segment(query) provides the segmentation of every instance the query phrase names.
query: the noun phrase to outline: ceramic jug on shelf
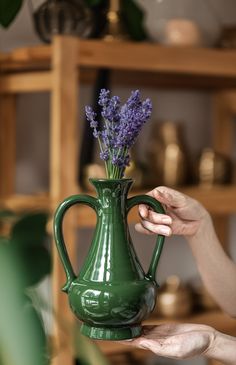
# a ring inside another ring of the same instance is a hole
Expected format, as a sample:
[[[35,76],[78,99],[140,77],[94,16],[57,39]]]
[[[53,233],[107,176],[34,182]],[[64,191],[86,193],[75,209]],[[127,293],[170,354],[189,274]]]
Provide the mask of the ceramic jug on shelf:
[[[142,195],[127,198],[128,192],[132,184],[132,179],[90,179],[97,192],[97,197],[86,195],[74,195],[64,200],[59,206],[55,214],[54,225],[54,235],[60,258],[66,274],[67,280],[62,290],[68,294],[70,306],[75,315],[83,322],[81,332],[91,338],[109,340],[119,340],[137,337],[141,334],[141,323],[154,309],[158,285],[155,280],[156,270],[164,242],[164,236],[158,235],[149,269],[146,274],[142,268],[134,249],[127,224],[127,216],[132,207],[142,203],[147,204],[155,211],[163,214],[164,211],[160,203],[150,196]],[[85,204],[94,209],[97,215],[97,222],[89,252],[79,274],[75,274],[68,256],[63,236],[62,225],[64,215],[69,208],[76,204]]]
[[[145,179],[145,186],[153,186],[161,184],[173,187],[181,186],[189,182],[190,178],[190,171],[188,157],[189,154],[186,147],[183,124],[179,122],[168,121],[158,122],[154,123],[152,128],[147,150],[147,173]]]

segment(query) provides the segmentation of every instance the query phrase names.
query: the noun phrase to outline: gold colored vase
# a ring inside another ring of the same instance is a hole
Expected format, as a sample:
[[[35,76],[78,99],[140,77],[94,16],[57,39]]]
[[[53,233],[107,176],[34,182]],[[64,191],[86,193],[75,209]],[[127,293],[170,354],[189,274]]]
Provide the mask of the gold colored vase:
[[[176,276],[169,276],[163,286],[160,288],[157,306],[156,305],[155,313],[164,317],[169,318],[180,318],[188,316],[191,312],[193,307],[193,297],[191,289],[188,286],[181,283],[180,278]]]
[[[122,19],[121,14],[121,0],[110,0],[110,3],[109,8],[107,14],[107,24],[103,35],[102,38],[107,41],[122,40],[128,39],[130,38],[125,25]]]
[[[220,185],[230,183],[232,179],[232,168],[231,161],[227,157],[222,155],[223,154],[218,153],[211,148],[205,148],[202,152],[199,161],[198,165],[197,176],[198,182],[201,186],[210,188],[215,185]]]
[[[155,123],[152,129],[147,151],[148,169],[146,185],[151,186],[157,184],[161,184],[174,187],[186,184],[188,179],[188,172],[187,153],[183,136],[183,125],[180,123],[169,121],[159,123]]]

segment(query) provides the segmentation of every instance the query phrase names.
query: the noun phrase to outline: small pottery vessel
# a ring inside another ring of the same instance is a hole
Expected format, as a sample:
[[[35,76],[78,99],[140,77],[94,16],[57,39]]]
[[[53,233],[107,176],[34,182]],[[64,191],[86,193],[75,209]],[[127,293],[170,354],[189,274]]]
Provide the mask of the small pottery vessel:
[[[188,158],[189,154],[186,145],[184,135],[184,125],[179,122],[168,121],[154,123],[149,140],[147,151],[147,173],[145,177],[145,185],[149,186],[160,185],[165,185],[173,187],[184,185],[189,181],[189,171],[190,171]]]
[[[193,294],[191,289],[186,285],[181,282],[179,277],[175,276],[169,276],[159,291],[158,303],[157,308],[157,314],[167,318],[182,318],[187,316],[191,313],[193,306]]]
[[[233,174],[232,164],[229,158],[217,152],[210,148],[205,148],[202,152],[199,161],[198,165],[197,178],[198,182],[202,187],[206,187],[210,188],[216,185],[228,184],[232,182],[232,172]]]
[[[107,41],[120,41],[125,40],[130,38],[124,22],[123,18],[121,14],[121,0],[110,0],[109,3],[109,7],[107,12],[106,21],[107,19],[106,25],[104,31],[102,35],[102,38]]]
[[[156,270],[164,241],[164,236],[158,236],[148,272],[144,272],[134,250],[127,223],[127,214],[133,206],[143,203],[148,205],[156,212],[165,213],[160,203],[150,196],[142,195],[127,198],[128,191],[132,184],[132,179],[111,180],[107,179],[91,179],[91,183],[95,186],[98,198],[87,195],[74,195],[64,200],[56,210],[54,225],[54,234],[59,254],[66,273],[67,281],[62,290],[68,294],[70,306],[75,315],[83,322],[81,329],[83,334],[95,339],[116,340],[133,338],[141,335],[141,323],[154,309],[158,284],[155,279]],[[66,250],[62,229],[63,218],[66,211],[75,204],[85,204],[94,209],[97,215],[97,222],[89,253],[78,276],[75,275]]]

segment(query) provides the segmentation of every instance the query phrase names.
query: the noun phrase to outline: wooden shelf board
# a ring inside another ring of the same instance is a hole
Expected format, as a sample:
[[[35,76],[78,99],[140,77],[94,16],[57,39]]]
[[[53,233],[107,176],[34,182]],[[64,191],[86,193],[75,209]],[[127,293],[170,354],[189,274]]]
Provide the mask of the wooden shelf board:
[[[227,334],[236,335],[236,320],[221,312],[222,311],[209,311],[193,315],[190,316],[181,320],[176,320],[158,319],[154,317],[147,320],[144,324],[154,325],[158,325],[162,323],[171,322],[188,323],[205,324],[210,326],[218,330]],[[96,341],[96,342],[103,352],[108,355],[116,353],[137,351],[135,348],[127,345],[112,341]],[[145,350],[138,350],[144,353],[145,356]]]
[[[200,201],[211,214],[222,216],[236,213],[236,186],[227,186],[225,187],[215,187],[211,189],[195,187],[179,188],[177,189],[197,200]],[[96,220],[96,216],[92,209],[87,207],[83,207],[77,211],[78,216],[77,218],[80,226],[83,227],[90,226],[94,226]],[[129,222],[132,223],[137,222],[139,219],[137,208],[135,208],[130,211],[128,218]],[[137,191],[133,190],[130,195],[135,195],[144,194],[149,190],[141,191]]]
[[[236,77],[236,50],[230,50],[186,47],[169,47],[161,46],[153,43],[139,42],[109,42],[98,40],[78,40],[79,44],[78,65],[83,67],[96,68],[108,68],[112,70],[144,71],[146,72],[165,73],[171,75],[186,75],[210,77],[219,77],[232,79]],[[10,71],[14,71],[18,72],[26,70],[33,70],[50,68],[52,56],[52,46],[33,46],[35,47],[20,48],[7,54],[1,54],[0,61],[1,70],[5,72]]]
[[[236,69],[235,65],[236,59],[236,52],[232,50],[226,50],[188,47],[166,47],[151,43],[119,42],[110,42],[94,40],[84,40],[80,42],[80,52],[78,62],[80,66],[101,67],[107,67],[110,69],[119,69],[161,72],[203,75],[208,75],[234,77],[236,76]]]
[[[181,187],[179,190],[197,200],[201,202],[210,213],[217,215],[224,215],[236,213],[236,186],[232,185],[227,185],[223,186],[216,186],[213,188],[203,188],[192,186],[194,187],[187,187],[183,189]]]
[[[44,69],[50,67],[51,62],[52,50],[52,46],[45,46],[39,45],[41,46],[24,47],[16,49],[8,53],[1,53],[0,58],[0,67],[2,72],[11,71],[9,72],[17,71],[34,70],[39,69]]]
[[[23,195],[17,194],[16,195],[12,195],[8,197],[2,198],[0,198],[0,210],[10,210],[17,213],[19,212],[38,211],[48,211],[50,208],[50,203],[49,199],[48,194]]]
[[[210,189],[206,189],[198,187],[177,188],[182,192],[198,200],[213,214],[221,216],[236,213],[236,185],[230,185],[228,186],[221,186]],[[52,202],[49,198],[49,194],[39,194],[37,195],[15,195],[4,198],[0,198],[0,209],[9,209],[15,211],[27,211],[43,209],[44,210],[51,210],[58,202]],[[77,209],[77,219],[79,223],[79,226],[84,227],[94,226],[96,222],[96,217],[95,213],[91,208],[84,206],[79,206]],[[138,216],[137,209],[133,208],[129,214],[129,221],[133,223],[138,221],[139,217]],[[130,196],[144,194],[149,190],[148,189],[140,191],[132,190]],[[92,192],[83,192],[86,194],[94,195]]]
[[[52,76],[50,71],[43,72],[31,72],[15,74],[5,75],[1,76],[0,91],[2,93],[19,93],[36,92],[40,92],[51,91],[52,85]]]

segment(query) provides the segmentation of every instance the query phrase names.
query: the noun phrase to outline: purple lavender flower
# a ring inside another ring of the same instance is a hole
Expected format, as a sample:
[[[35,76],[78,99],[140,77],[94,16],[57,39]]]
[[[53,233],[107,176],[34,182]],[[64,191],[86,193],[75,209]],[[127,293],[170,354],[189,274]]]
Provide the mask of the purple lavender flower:
[[[150,99],[146,99],[143,103],[140,98],[140,94],[138,90],[134,91],[136,92],[132,92],[131,96],[128,100],[127,103],[122,106],[120,113],[120,128],[119,132],[117,136],[117,147],[125,147],[130,148],[134,144],[141,129],[144,124],[149,118],[151,114],[152,109],[152,105]]]
[[[123,157],[122,156],[118,157],[119,156],[113,156],[112,159],[112,164],[122,169],[125,167],[125,162]]]
[[[90,127],[93,128],[93,135],[95,138],[99,138],[100,134],[101,133],[97,130],[98,124],[98,123],[95,119],[97,115],[90,106],[86,106],[85,108],[86,116],[87,119],[90,123]]]
[[[121,178],[124,174],[125,167],[128,166],[130,161],[129,150],[135,142],[142,127],[151,116],[152,106],[150,99],[146,99],[142,103],[139,90],[132,91],[130,96],[125,104],[121,106],[120,98],[117,96],[110,97],[110,91],[103,88],[100,92],[98,103],[101,107],[101,114],[104,120],[104,124],[100,131],[97,130],[98,124],[96,120],[96,114],[91,107],[86,107],[86,115],[87,119],[90,123],[91,128],[93,128],[93,135],[98,139],[101,150],[100,156],[105,162],[108,178]]]
[[[101,114],[104,119],[112,123],[113,122],[115,122],[119,121],[120,102],[120,98],[117,96],[113,96],[105,106],[104,104]]]
[[[85,107],[86,117],[87,119],[90,123],[91,128],[97,128],[98,124],[98,123],[95,119],[97,115],[96,114],[91,107],[92,106],[87,106]]]
[[[98,103],[100,106],[104,107],[108,104],[109,100],[110,91],[105,89],[101,89],[100,92],[99,96]]]
[[[93,132],[93,136],[96,138],[99,138],[101,134],[102,133],[95,128]]]
[[[100,158],[105,161],[107,161],[109,158],[109,151],[107,150],[100,152]]]

